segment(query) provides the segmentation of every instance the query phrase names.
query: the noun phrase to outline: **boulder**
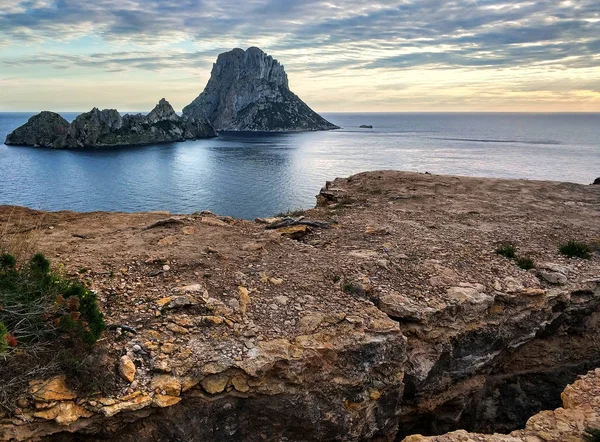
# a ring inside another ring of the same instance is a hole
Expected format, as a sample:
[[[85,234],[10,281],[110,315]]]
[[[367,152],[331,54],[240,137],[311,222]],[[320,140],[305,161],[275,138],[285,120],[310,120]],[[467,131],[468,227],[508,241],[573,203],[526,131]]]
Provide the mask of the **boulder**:
[[[213,67],[211,76],[203,92],[191,103],[183,109],[183,116],[198,119],[206,119],[219,131],[258,131],[279,132],[329,130],[339,128],[317,114],[289,89],[288,79],[283,66],[279,62],[256,47],[251,47],[245,51],[238,48],[219,55]]]

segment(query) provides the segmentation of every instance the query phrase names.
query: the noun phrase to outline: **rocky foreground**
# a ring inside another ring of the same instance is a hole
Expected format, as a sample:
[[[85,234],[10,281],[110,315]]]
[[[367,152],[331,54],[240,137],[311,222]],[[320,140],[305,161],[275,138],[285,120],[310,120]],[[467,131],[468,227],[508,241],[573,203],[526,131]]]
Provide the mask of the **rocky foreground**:
[[[19,408],[0,419],[0,440],[128,440],[394,441],[412,435],[406,441],[580,441],[585,427],[600,427],[598,396],[600,372],[594,371],[564,391],[564,409],[541,413],[524,425],[531,415],[561,406],[561,392],[579,376],[600,366],[600,222],[600,187],[565,183],[456,177],[386,171],[365,173],[327,183],[320,193],[317,207],[293,218],[248,222],[203,212],[177,216],[166,213],[44,213],[13,207],[0,208],[0,222],[15,231],[40,224],[39,246],[54,262],[64,264],[71,276],[84,279],[98,292],[110,328],[98,346],[106,350],[119,380],[112,395],[83,395],[69,388],[64,377],[33,382],[28,393],[14,399]],[[558,252],[559,245],[573,238],[596,247],[590,259],[568,258]],[[536,266],[528,271],[494,252],[500,243],[513,242],[518,256],[531,258]],[[414,434],[437,435],[460,429],[469,430],[428,439]],[[475,433],[506,433],[526,427],[509,435],[487,436]]]
[[[80,115],[71,123],[56,113],[45,111],[30,118],[27,123],[15,130],[6,137],[5,145],[64,148],[129,146],[175,142],[216,136],[214,129],[205,119],[182,117],[178,116],[170,104],[163,98],[148,115],[121,115],[116,109],[100,110],[96,108]]]

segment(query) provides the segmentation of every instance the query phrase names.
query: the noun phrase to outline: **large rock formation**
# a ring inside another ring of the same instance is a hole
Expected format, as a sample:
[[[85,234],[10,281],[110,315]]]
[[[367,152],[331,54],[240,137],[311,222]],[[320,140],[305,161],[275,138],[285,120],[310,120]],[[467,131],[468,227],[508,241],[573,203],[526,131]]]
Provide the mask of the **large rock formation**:
[[[148,115],[126,115],[122,117],[117,110],[111,109],[100,110],[96,108],[80,115],[70,124],[59,115],[51,112],[43,112],[33,117],[24,125],[18,128],[6,137],[5,144],[62,148],[113,146],[123,146],[164,143],[217,136],[212,127],[204,118],[179,117],[164,97]]]
[[[397,441],[412,434],[439,434],[460,428],[478,432],[507,432],[525,427],[528,418],[541,410],[559,408],[561,392],[580,375],[600,365],[600,255],[595,250],[589,260],[561,256],[557,246],[573,237],[595,248],[600,237],[600,187],[561,183],[455,177],[385,171],[360,174],[328,183],[319,196],[319,206],[306,212],[301,225],[280,227],[202,213],[180,216],[155,213],[38,213],[21,208],[0,208],[0,224],[20,233],[26,219],[47,233],[39,237],[39,250],[64,261],[66,272],[85,279],[96,292],[110,327],[97,346],[111,357],[109,366],[122,375],[104,395],[68,390],[68,378],[33,380],[14,401],[14,410],[0,409],[0,440],[76,440],[151,441]],[[556,437],[544,438],[542,433],[580,435],[584,425],[600,426],[597,400],[598,372],[573,388],[591,389],[591,396],[566,394],[565,411],[553,414],[515,438],[486,439],[462,433],[428,441],[490,440],[525,442],[580,440]],[[495,252],[499,243],[512,240],[519,256],[534,259],[535,269],[527,270]]]
[[[289,89],[288,79],[283,67],[279,62],[256,47],[252,47],[245,51],[238,48],[220,55],[213,67],[210,79],[203,92],[190,104],[183,109],[183,115],[195,118],[207,118],[218,131],[305,131],[328,130],[339,128],[317,114]]]

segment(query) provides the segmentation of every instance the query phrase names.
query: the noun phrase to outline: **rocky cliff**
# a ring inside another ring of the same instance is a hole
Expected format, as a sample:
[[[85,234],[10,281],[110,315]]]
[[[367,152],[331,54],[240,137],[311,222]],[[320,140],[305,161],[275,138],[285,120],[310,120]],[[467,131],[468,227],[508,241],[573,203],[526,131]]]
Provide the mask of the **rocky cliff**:
[[[600,224],[600,187],[575,184],[440,176],[386,171],[365,173],[327,183],[318,196],[319,206],[304,213],[304,218],[242,221],[205,212],[176,216],[166,213],[40,213],[21,208],[0,208],[0,222],[9,231],[26,229],[22,219],[41,229],[39,248],[60,262],[71,277],[82,279],[97,292],[110,328],[97,346],[108,355],[115,372],[122,374],[111,393],[85,394],[69,387],[68,378],[39,379],[14,400],[14,411],[0,413],[0,440],[81,440],[152,441],[184,440],[255,441],[394,441],[414,434],[435,435],[460,429],[481,433],[508,432],[524,427],[528,418],[541,410],[558,408],[564,387],[600,364]],[[426,440],[580,441],[584,426],[599,426],[597,401],[581,394],[552,416],[518,436],[487,437],[463,432]],[[592,246],[591,259],[569,258],[559,253],[557,246],[573,238]],[[519,258],[531,258],[534,267],[527,270],[496,252],[498,245],[511,241]],[[572,387],[598,391],[597,372]],[[555,433],[573,438],[544,438]]]
[[[122,117],[117,110],[111,109],[100,110],[96,108],[80,115],[70,124],[59,115],[51,112],[43,112],[33,117],[24,125],[18,128],[6,137],[5,144],[59,148],[97,147],[104,146],[123,146],[164,143],[217,136],[212,127],[206,120],[186,117],[179,117],[164,97],[148,115],[126,115]]]
[[[313,111],[298,97],[290,91],[287,76],[281,64],[258,48],[252,47],[247,50],[237,49],[219,55],[213,67],[210,79],[203,92],[191,103],[183,109],[183,115],[195,118],[207,118],[217,131],[304,131],[329,130],[338,128]]]

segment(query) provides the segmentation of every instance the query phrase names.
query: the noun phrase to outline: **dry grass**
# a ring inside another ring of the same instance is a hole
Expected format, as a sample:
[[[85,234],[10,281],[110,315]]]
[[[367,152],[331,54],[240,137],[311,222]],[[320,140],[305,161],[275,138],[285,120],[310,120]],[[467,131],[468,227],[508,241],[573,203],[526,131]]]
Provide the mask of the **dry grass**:
[[[16,215],[13,209],[4,225],[0,226],[0,254],[7,253],[15,257],[19,262],[23,262],[33,256],[37,251],[38,240],[41,233],[44,217],[43,215],[32,216]]]

